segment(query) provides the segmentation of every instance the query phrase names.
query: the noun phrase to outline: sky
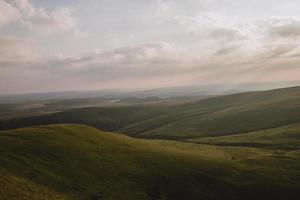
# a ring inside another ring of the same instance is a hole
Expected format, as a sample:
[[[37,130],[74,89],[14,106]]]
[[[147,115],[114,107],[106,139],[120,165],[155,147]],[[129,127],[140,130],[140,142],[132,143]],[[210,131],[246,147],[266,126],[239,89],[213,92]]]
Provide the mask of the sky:
[[[231,84],[277,82],[291,82],[300,80],[300,1],[296,0],[217,0],[112,0],[0,0],[0,94],[9,94],[56,91],[110,89],[142,89],[192,85],[226,85]]]

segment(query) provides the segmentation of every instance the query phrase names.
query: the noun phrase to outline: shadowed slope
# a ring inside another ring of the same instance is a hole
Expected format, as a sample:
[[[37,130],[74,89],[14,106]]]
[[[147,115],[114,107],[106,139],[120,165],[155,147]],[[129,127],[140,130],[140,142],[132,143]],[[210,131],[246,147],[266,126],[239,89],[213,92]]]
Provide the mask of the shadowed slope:
[[[0,171],[0,199],[3,200],[22,200],[26,199],[35,200],[71,200],[71,199],[62,194],[52,191],[47,188],[35,183],[31,182],[31,181],[20,178],[17,177],[9,173],[4,171]]]
[[[242,148],[218,147],[177,142],[163,141],[152,141],[133,139],[123,135],[106,133],[90,127],[79,125],[52,125],[5,131],[0,132],[0,167],[16,175],[79,199],[148,199],[227,199],[298,199],[300,184],[300,156],[298,151],[279,151],[250,148]]]

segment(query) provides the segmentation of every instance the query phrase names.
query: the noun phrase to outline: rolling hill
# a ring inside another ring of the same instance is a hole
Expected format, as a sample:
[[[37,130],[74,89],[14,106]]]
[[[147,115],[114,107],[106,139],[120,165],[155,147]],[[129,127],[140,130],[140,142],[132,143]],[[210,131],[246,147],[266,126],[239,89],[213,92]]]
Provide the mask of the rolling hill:
[[[103,132],[89,126],[70,124],[40,126],[4,131],[0,132],[0,165],[2,170],[24,181],[32,183],[36,187],[40,186],[75,199],[136,199],[140,200],[147,199],[151,200],[166,199],[178,200],[187,199],[229,200],[264,199],[298,199],[300,192],[300,151],[271,150],[255,148],[221,147],[160,140],[149,140],[135,139],[122,135]],[[12,190],[20,190],[18,183]],[[0,176],[0,184],[3,177]],[[3,192],[0,188],[1,196]]]
[[[187,141],[196,143],[207,144],[220,145],[225,146],[258,147],[264,148],[279,149],[289,149],[300,150],[300,123],[296,124],[280,127],[268,129],[246,133],[241,134],[224,136],[216,137],[207,137],[195,139],[189,139],[185,141]]]
[[[180,140],[194,138],[214,136],[220,136],[244,133],[294,124],[300,122],[300,87],[287,88],[265,91],[243,93],[211,98],[189,103],[178,105],[157,105],[135,106],[111,107],[97,107],[74,109],[69,110],[47,115],[6,120],[0,121],[0,130],[23,127],[31,125],[37,125],[63,123],[76,123],[89,125],[107,131],[111,131],[123,133],[132,136],[142,138],[154,138],[173,139]]]

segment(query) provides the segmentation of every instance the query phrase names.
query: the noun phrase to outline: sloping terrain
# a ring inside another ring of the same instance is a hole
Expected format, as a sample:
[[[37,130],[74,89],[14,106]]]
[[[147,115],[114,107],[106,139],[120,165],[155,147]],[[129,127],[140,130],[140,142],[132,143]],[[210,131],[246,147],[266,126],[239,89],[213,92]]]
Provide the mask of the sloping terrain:
[[[76,199],[129,199],[133,200],[154,199],[152,200],[165,199],[179,200],[186,199],[202,199],[209,200],[220,199],[224,200],[263,199],[284,199],[295,200],[299,198],[300,192],[300,151],[270,150],[255,148],[222,147],[158,140],[148,140],[134,139],[122,135],[103,132],[89,126],[65,124],[33,127],[0,132],[0,168],[23,179],[38,184]]]
[[[204,138],[192,139],[187,140],[187,141],[196,143],[207,144],[220,145],[225,146],[258,147],[276,149],[289,149],[300,150],[300,123],[297,124],[269,129],[247,133],[234,135],[215,137],[208,137]]]
[[[300,122],[300,87],[289,88],[267,91],[245,93],[213,98],[179,106],[173,109],[173,113],[154,118],[123,128],[120,132],[128,133],[142,137],[151,138],[157,137],[174,138],[188,138],[208,136],[217,136],[234,134],[276,127],[290,124]]]
[[[275,90],[237,94],[201,100],[196,102],[179,105],[126,106],[128,107],[85,108],[70,110],[48,115],[1,121],[0,126],[1,130],[22,127],[33,125],[63,123],[77,123],[89,125],[107,131],[111,131],[124,133],[131,136],[145,138],[184,139],[212,136],[218,136],[236,134],[288,125],[300,122],[300,87],[294,87],[290,88],[280,89]]]
[[[1,172],[0,170],[0,199],[3,200],[22,200],[26,199],[31,200],[71,200],[71,198],[70,198],[65,195],[52,191],[45,187],[28,180],[14,176],[12,174],[2,170]]]

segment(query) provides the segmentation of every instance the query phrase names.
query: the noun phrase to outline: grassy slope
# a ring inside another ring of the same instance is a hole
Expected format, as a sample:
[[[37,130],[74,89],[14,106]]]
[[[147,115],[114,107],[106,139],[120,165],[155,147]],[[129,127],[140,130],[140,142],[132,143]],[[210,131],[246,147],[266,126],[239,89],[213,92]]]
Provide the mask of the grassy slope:
[[[300,87],[283,89],[231,95],[227,96],[212,98],[189,104],[182,105],[175,108],[176,112],[156,118],[152,118],[146,121],[123,128],[121,132],[129,133],[133,134],[137,133],[141,136],[148,137],[177,137],[186,138],[206,136],[214,136],[234,134],[264,129],[300,122]],[[155,127],[148,130],[143,129],[150,126]]]
[[[220,147],[158,140],[154,141],[134,139],[122,135],[105,133],[91,127],[80,125],[51,125],[20,129],[0,132],[0,165],[2,169],[28,180],[41,184],[56,191],[62,192],[78,199],[171,199],[203,199],[207,200],[222,199],[298,199],[300,192],[300,152],[296,151],[270,150],[247,148]]]
[[[47,188],[35,183],[25,179],[17,177],[13,175],[12,174],[2,170],[1,172],[0,170],[0,199],[3,200],[22,200],[26,199],[35,200],[65,200],[70,199],[65,196],[65,195],[52,191]]]
[[[247,133],[234,135],[215,137],[211,137],[192,139],[186,141],[204,144],[224,145],[229,146],[242,146],[259,147],[277,149],[296,149],[294,150],[300,149],[300,123],[297,124],[269,129]]]
[[[252,92],[212,98],[186,104],[173,106],[160,105],[146,106],[136,106],[108,108],[87,108],[71,110],[50,115],[11,120],[0,122],[0,129],[4,129],[20,127],[31,125],[65,123],[79,123],[93,126],[102,130],[120,132],[125,133],[132,136],[148,138],[156,138],[179,139],[194,138],[208,136],[215,136],[235,134],[282,126],[300,122],[300,87],[289,88],[258,92]]]

